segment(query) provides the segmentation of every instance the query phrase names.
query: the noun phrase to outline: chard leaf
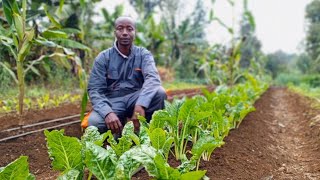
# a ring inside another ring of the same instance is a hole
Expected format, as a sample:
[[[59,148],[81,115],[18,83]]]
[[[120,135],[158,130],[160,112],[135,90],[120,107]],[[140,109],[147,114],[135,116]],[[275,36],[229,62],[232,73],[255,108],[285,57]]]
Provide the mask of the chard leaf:
[[[206,174],[206,170],[202,171],[194,171],[186,173],[181,175],[180,180],[191,180],[189,179],[195,180],[199,180]]]
[[[204,96],[201,95],[196,95],[191,98],[197,101],[196,102],[198,106],[203,104],[208,101],[207,100]]]
[[[184,104],[185,100],[186,99],[179,100],[181,99],[174,99],[172,103],[170,103],[166,102],[165,109],[170,115],[170,116],[174,117],[177,117],[181,107]]]
[[[116,175],[117,175],[116,179],[123,180],[129,180],[136,170],[140,167],[141,163],[132,158],[135,156],[141,153],[142,153],[141,149],[139,146],[135,146],[121,155],[118,161],[118,163],[116,167]]]
[[[178,117],[180,110],[180,109],[184,103],[185,101],[184,99],[182,100],[173,99],[175,100],[170,104],[171,103],[166,103],[165,109],[169,115],[170,118],[167,121],[172,128],[176,128],[178,124]]]
[[[130,138],[136,145],[140,145],[140,140],[138,136],[134,133],[134,126],[132,121],[128,121],[130,122],[127,122],[123,129],[122,134],[122,136],[126,136]]]
[[[162,148],[164,144],[166,139],[166,135],[164,130],[160,128],[157,128],[153,130],[150,135],[150,139],[153,147],[157,150],[163,149]]]
[[[178,119],[184,122],[188,120],[186,119],[189,119],[189,117],[193,110],[196,105],[196,100],[192,99],[189,99],[185,101],[185,102],[181,107],[178,115]],[[184,124],[184,126],[187,126],[187,124]]]
[[[130,179],[134,172],[141,166],[145,167],[145,168],[149,175],[155,177],[159,179],[165,179],[167,178],[163,178],[168,176],[167,168],[171,168],[169,166],[163,158],[161,154],[157,153],[155,149],[153,147],[146,145],[142,145],[140,146],[136,146],[131,149],[123,154],[119,159],[116,169],[117,178],[120,179]]]
[[[108,136],[108,140],[107,140],[110,144],[111,148],[115,151],[118,157],[120,157],[122,154],[130,149],[133,143],[132,142],[131,138],[127,136],[123,136],[117,140],[120,141],[117,143],[114,139],[113,135],[112,135],[111,131],[108,131],[107,134]]]
[[[26,180],[36,180],[36,178],[33,174],[29,174],[26,178]]]
[[[149,131],[147,127],[141,126],[143,127],[140,127],[139,137],[140,141],[140,144],[149,145],[151,144],[150,138],[148,134]]]
[[[133,143],[132,143],[131,139],[130,139],[126,136],[122,136],[124,137],[119,138],[119,143],[118,143],[116,147],[115,145],[115,149],[114,149],[117,155],[120,156],[125,152],[129,150],[131,147]]]
[[[170,177],[167,179],[173,180],[180,179],[181,175],[181,173],[177,170],[179,169],[175,169],[171,167],[168,167],[167,169],[168,173],[168,177]]]
[[[165,161],[161,155],[157,154],[154,159],[154,162],[158,172],[157,171],[157,175],[156,178],[159,179],[169,179],[168,176],[169,176],[168,171],[167,169],[170,168],[166,161]]]
[[[162,148],[162,151],[166,159],[168,159],[169,152],[171,148],[172,143],[174,142],[174,138],[172,137],[168,137],[170,138],[166,138],[166,140]]]
[[[166,133],[163,129],[159,128],[156,128],[156,129],[151,132],[153,133],[150,133],[150,139],[153,147],[160,152],[163,153],[164,156],[167,160],[168,156],[171,146],[172,142],[173,144],[174,139],[175,138],[171,137],[168,138]]]
[[[138,113],[138,119],[140,123],[140,129],[142,127],[149,128],[149,123],[148,123],[146,118],[144,116],[140,116]]]
[[[163,128],[165,124],[165,122],[169,120],[170,118],[170,116],[166,110],[159,110],[155,112],[154,113],[152,117],[152,120],[150,121],[150,125],[149,129],[151,133],[154,129],[159,128]]]
[[[84,146],[85,144],[85,142],[92,142],[100,146],[104,145],[103,144],[103,143],[107,137],[107,135],[109,134],[105,133],[101,135],[99,132],[97,127],[93,126],[88,126],[90,127],[87,127],[84,134],[81,138],[81,141]]]
[[[153,176],[157,177],[159,173],[156,165],[154,160],[156,156],[156,150],[152,147],[144,145],[143,144],[140,148],[139,146],[140,153],[138,150],[138,153],[132,156],[132,160],[133,159],[138,162],[144,166],[149,175],[149,176]]]
[[[77,138],[73,137],[68,137],[63,135],[64,131],[65,130],[54,130],[50,132],[47,130],[45,130],[44,133],[46,137],[48,150],[49,155],[52,160],[52,163],[53,169],[65,172],[74,169],[78,170],[82,173],[83,167],[81,152],[82,146],[80,142]]]
[[[186,158],[181,160],[182,162],[178,167],[179,172],[184,173],[190,172],[191,171],[196,168],[196,161],[191,159],[192,160],[189,160]]]
[[[64,174],[59,176],[58,179],[59,180],[74,180],[81,179],[80,172],[78,170],[74,169],[71,169],[65,173]]]
[[[115,170],[117,158],[117,156],[114,151],[110,148],[107,150],[91,142],[87,142],[86,144],[85,153],[85,163],[89,170],[99,179],[114,179],[115,174]]]
[[[195,146],[194,144],[191,151],[193,155],[192,159],[194,160],[198,160],[204,152],[208,152],[208,154],[211,154],[215,148],[219,147],[224,144],[222,140],[217,140],[213,137],[208,135],[209,136],[204,136],[199,139],[196,143]]]
[[[20,156],[19,158],[9,164],[5,167],[1,168],[0,175],[0,179],[7,180],[22,180],[31,179],[35,179],[34,176],[29,173],[28,157],[26,156]]]
[[[196,112],[195,114],[194,112],[194,117],[191,119],[190,124],[189,126],[191,127],[198,126],[200,120],[210,117],[212,114],[212,112]]]

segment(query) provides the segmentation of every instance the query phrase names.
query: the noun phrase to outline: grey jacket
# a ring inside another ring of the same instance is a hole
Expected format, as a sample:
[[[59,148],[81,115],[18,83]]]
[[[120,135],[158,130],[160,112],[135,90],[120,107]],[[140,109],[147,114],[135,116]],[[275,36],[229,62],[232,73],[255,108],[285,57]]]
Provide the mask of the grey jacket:
[[[111,112],[113,112],[110,98],[121,97],[134,92],[141,90],[139,97],[135,105],[141,105],[147,109],[153,97],[161,84],[160,79],[152,54],[147,50],[145,48],[132,45],[130,54],[128,57],[122,54],[117,48],[115,43],[113,47],[103,51],[96,57],[91,73],[88,85],[88,93],[94,110],[104,117]]]

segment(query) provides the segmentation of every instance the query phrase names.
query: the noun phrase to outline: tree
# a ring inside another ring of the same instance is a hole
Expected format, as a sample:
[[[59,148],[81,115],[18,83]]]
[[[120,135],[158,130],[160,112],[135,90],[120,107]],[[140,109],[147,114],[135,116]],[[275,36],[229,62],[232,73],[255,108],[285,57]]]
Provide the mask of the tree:
[[[310,74],[312,69],[312,63],[313,63],[310,57],[305,53],[300,54],[297,58],[296,63],[296,67],[304,74]]]
[[[18,2],[14,0],[4,0],[2,5],[4,10],[5,17],[5,21],[8,25],[1,24],[0,29],[0,44],[6,47],[10,54],[7,55],[7,59],[12,57],[15,61],[15,67],[11,68],[5,61],[1,61],[0,64],[7,72],[9,72],[14,81],[18,85],[19,93],[19,109],[18,111],[21,116],[23,112],[23,103],[25,91],[25,75],[30,71],[38,72],[33,66],[36,64],[47,58],[55,58],[66,60],[64,61],[70,60],[74,61],[78,67],[78,73],[81,80],[85,79],[85,73],[82,67],[80,59],[70,50],[52,41],[47,40],[50,38],[64,42],[68,42],[70,46],[77,46],[78,48],[89,49],[89,48],[79,43],[74,42],[68,39],[68,35],[61,31],[49,29],[46,29],[42,32],[39,31],[36,24],[30,25],[27,20],[27,0],[22,0],[20,8]],[[53,49],[53,53],[41,55],[33,60],[28,59],[31,48],[38,45],[45,46]],[[48,15],[50,20],[54,23],[56,22],[53,18]],[[84,84],[82,80],[80,84]],[[14,72],[15,68],[17,72]]]
[[[130,4],[134,7],[139,16],[140,21],[141,20],[148,19],[155,11],[155,10],[160,4],[162,0],[130,0]]]
[[[315,0],[311,2],[311,3],[307,5],[306,10],[306,16],[305,16],[308,23],[307,28],[306,47],[306,51],[307,53],[313,61],[311,68],[312,67],[313,67],[311,71],[312,72],[320,72],[320,21],[320,2],[319,0]]]
[[[282,51],[278,51],[274,53],[272,53],[267,55],[267,59],[266,66],[265,68],[271,72],[273,78],[274,78],[281,72],[289,72],[291,64],[293,64],[293,60],[296,59],[296,55],[294,54],[288,54]]]
[[[257,38],[255,35],[255,23],[254,18],[251,12],[248,8],[247,4],[247,0],[243,1],[244,10],[240,24],[240,35],[243,39],[243,42],[241,48],[241,55],[240,66],[243,68],[248,68],[250,65],[250,61],[253,60],[258,61],[260,56],[259,55],[261,52],[261,43]]]

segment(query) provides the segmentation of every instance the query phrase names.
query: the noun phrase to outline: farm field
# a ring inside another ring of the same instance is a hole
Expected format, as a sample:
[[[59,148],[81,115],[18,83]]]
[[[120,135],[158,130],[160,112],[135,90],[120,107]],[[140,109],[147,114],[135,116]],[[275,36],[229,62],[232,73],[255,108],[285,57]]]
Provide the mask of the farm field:
[[[199,169],[207,169],[206,175],[211,179],[318,179],[320,176],[320,154],[319,152],[320,144],[317,138],[320,132],[319,125],[310,126],[311,120],[319,110],[311,109],[311,101],[294,93],[291,92],[285,88],[272,87],[267,90],[255,104],[256,111],[251,113],[244,119],[239,128],[231,131],[229,135],[225,139],[225,145],[215,150],[209,162],[201,162]],[[43,132],[39,132],[34,134],[6,142],[0,142],[0,153],[4,155],[0,157],[0,166],[4,166],[17,158],[21,155],[25,155],[29,156],[30,171],[35,175],[37,179],[55,179],[59,173],[51,169],[45,139]],[[78,123],[65,128],[65,135],[80,137],[82,133]],[[142,171],[133,178],[144,179],[148,177],[146,172]],[[169,163],[174,166],[175,160],[169,157]]]
[[[224,0],[220,1],[196,0],[189,1],[175,0],[121,0],[117,1],[97,0],[92,1],[54,0],[41,1],[23,0],[0,0],[0,180],[31,180],[35,179],[80,180],[87,179],[112,180],[147,179],[194,180],[231,180],[235,179],[254,180],[320,180],[320,37],[320,0],[299,1],[241,0]]]

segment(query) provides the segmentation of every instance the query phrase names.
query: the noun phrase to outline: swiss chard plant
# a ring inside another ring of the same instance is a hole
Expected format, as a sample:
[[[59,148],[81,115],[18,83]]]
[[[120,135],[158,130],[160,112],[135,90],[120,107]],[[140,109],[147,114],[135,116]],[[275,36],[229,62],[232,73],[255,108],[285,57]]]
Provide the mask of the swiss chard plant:
[[[9,164],[5,167],[0,167],[0,179],[5,180],[35,180],[35,176],[30,173],[29,170],[28,157],[26,156],[22,156],[17,159]]]
[[[96,127],[88,127],[85,133],[80,140],[76,138],[68,137],[63,135],[63,130],[59,131],[55,130],[50,132],[45,131],[50,158],[54,161],[52,162],[53,168],[62,172],[58,179],[82,179],[86,167],[89,171],[89,179],[93,175],[98,179],[129,179],[142,167],[144,167],[150,175],[158,179],[184,179],[188,177],[192,177],[192,179],[200,179],[205,175],[206,171],[201,171],[181,173],[176,169],[170,167],[164,154],[168,154],[171,144],[171,140],[161,143],[159,138],[165,136],[162,129],[156,129],[150,134],[159,132],[160,136],[153,134],[150,140],[146,140],[147,130],[146,126],[145,131],[141,129],[139,136],[134,134],[134,128],[132,122],[128,122],[125,126],[121,137],[118,144],[115,140],[111,140],[112,134],[109,132],[100,135]],[[121,139],[122,138],[129,141],[134,141],[128,144],[135,144],[135,146],[129,148],[120,143]],[[108,141],[115,144],[106,147],[107,149],[101,147],[106,138],[109,138]],[[152,147],[150,143],[151,143],[159,149]]]
[[[168,129],[168,132],[171,137],[173,137],[173,141],[175,156],[177,160],[184,158],[188,141],[191,136],[191,134],[195,133],[199,125],[200,120],[209,117],[210,113],[202,110],[201,105],[199,105],[197,99],[188,99],[184,101],[178,100],[174,100],[172,104],[166,103],[166,109],[158,111],[154,114],[150,123],[150,129],[157,128],[164,128]]]

